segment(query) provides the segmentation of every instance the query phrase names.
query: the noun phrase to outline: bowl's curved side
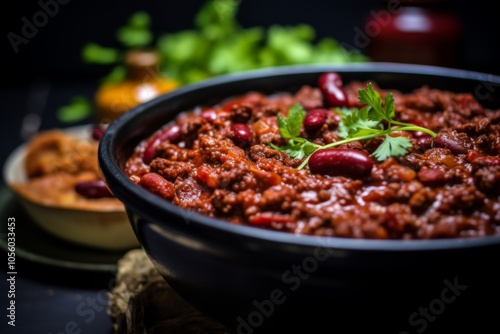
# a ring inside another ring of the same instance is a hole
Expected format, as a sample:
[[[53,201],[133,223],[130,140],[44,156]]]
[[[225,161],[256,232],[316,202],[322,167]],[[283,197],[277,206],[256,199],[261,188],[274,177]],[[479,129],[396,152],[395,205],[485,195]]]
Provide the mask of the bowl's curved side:
[[[420,306],[433,300],[440,291],[449,286],[457,286],[457,295],[469,287],[468,298],[483,306],[486,299],[500,295],[497,283],[499,276],[492,264],[500,253],[500,246],[494,246],[471,249],[434,251],[410,251],[402,252],[347,250],[333,247],[327,244],[323,247],[310,247],[235,236],[227,233],[218,233],[201,225],[188,226],[181,230],[171,226],[185,223],[179,215],[164,216],[162,220],[150,221],[129,209],[130,219],[142,246],[159,272],[178,294],[201,311],[226,325],[232,333],[256,333],[297,332],[331,333],[332,323],[338,329],[349,328],[355,333],[372,331],[374,327],[390,332],[399,332],[408,326],[408,317]],[[463,310],[478,312],[473,303],[459,305]],[[167,227],[165,221],[173,224]]]

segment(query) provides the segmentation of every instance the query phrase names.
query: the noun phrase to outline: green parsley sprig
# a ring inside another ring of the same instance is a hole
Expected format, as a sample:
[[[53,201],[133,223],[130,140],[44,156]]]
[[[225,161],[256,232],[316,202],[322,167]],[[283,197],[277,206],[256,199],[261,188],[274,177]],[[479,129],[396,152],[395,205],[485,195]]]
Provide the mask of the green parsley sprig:
[[[418,131],[426,133],[435,138],[436,133],[426,128],[408,123],[400,122],[394,119],[395,113],[394,97],[392,93],[386,94],[384,103],[379,92],[375,91],[371,83],[367,83],[367,88],[358,90],[358,99],[362,103],[367,105],[361,109],[345,109],[335,108],[342,118],[338,128],[338,135],[344,139],[321,146],[311,142],[304,138],[300,137],[300,130],[306,113],[298,103],[292,106],[287,117],[278,116],[278,126],[281,136],[289,141],[282,147],[270,144],[274,149],[288,153],[292,158],[301,159],[306,157],[298,168],[302,168],[307,164],[311,154],[318,150],[330,148],[354,141],[361,141],[379,137],[384,137],[383,141],[372,154],[377,160],[382,161],[390,157],[404,156],[412,146],[411,142],[408,138],[400,136],[394,137],[390,135],[395,131]]]
[[[301,126],[306,113],[300,104],[294,104],[290,110],[287,117],[282,117],[279,113],[277,117],[278,127],[282,138],[289,139],[284,147],[278,147],[271,143],[270,146],[278,151],[283,151],[289,154],[291,158],[301,159],[311,154],[318,149],[322,149],[322,146],[311,142],[304,138],[300,137]]]

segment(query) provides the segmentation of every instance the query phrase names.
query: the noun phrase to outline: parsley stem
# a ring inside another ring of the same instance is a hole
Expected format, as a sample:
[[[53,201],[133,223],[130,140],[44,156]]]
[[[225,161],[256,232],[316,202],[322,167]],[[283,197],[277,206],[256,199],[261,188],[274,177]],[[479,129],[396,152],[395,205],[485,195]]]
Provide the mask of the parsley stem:
[[[401,127],[394,128],[390,128],[391,131],[394,131],[399,130],[397,131],[404,130],[419,131],[428,134],[434,138],[438,135],[434,132],[426,128],[415,125],[410,123],[406,123],[392,120],[389,122],[392,124],[398,125]]]

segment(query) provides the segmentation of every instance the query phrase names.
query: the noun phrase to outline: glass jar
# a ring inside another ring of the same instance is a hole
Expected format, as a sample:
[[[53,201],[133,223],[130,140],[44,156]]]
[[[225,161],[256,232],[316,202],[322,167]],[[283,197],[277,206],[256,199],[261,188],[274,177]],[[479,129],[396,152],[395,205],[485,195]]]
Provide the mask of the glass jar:
[[[401,0],[399,1],[386,1],[387,8],[376,12],[371,12],[365,26],[367,34],[371,39],[367,45],[367,54],[373,61],[411,63],[450,67],[457,67],[462,60],[461,55],[462,22],[459,16],[453,12],[447,2],[442,0]],[[379,15],[384,11],[384,15]]]
[[[99,123],[110,123],[124,113],[136,106],[162,94],[177,88],[180,85],[175,81],[160,74],[160,58],[157,52],[152,50],[134,49],[126,52],[124,59],[124,63],[127,73],[126,78],[118,83],[106,84],[100,87],[95,94],[95,104]]]

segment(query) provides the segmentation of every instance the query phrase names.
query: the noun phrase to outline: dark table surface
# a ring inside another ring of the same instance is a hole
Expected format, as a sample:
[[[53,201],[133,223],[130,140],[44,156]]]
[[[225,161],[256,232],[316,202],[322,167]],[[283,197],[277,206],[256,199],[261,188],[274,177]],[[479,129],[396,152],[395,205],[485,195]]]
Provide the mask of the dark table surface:
[[[54,334],[67,333],[87,333],[104,334],[112,333],[112,322],[107,313],[106,304],[109,298],[108,294],[113,285],[114,273],[95,273],[64,269],[28,262],[18,258],[16,260],[17,275],[15,275],[15,303],[16,307],[15,320],[15,328],[8,324],[9,319],[3,314],[0,329],[1,333],[50,333]],[[8,287],[5,283],[9,276],[2,265],[0,277],[2,284],[2,294],[7,295]],[[8,305],[6,303],[7,299],[2,296],[2,303],[1,307],[4,313]]]

